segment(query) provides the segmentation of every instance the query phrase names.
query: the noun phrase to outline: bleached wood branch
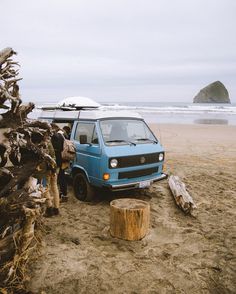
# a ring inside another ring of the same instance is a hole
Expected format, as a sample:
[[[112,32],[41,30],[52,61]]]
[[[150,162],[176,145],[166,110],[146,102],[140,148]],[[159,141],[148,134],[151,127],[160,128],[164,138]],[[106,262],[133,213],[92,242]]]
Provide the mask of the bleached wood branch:
[[[4,63],[5,61],[6,63],[6,60],[14,54],[17,54],[12,48],[8,47],[0,51],[0,65]]]
[[[182,182],[181,181],[178,176],[171,175],[168,180],[168,183],[176,202],[179,207],[186,213],[191,213],[194,208],[196,208],[196,206],[193,201],[192,197],[190,195],[187,191],[184,183]]]

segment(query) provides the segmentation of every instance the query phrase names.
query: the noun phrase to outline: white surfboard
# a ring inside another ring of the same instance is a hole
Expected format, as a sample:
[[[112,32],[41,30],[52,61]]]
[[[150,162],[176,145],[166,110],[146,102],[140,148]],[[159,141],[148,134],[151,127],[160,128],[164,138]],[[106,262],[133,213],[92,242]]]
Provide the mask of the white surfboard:
[[[79,97],[69,97],[62,100],[57,104],[57,107],[64,108],[73,108],[77,109],[86,108],[96,108],[100,107],[100,104],[93,100],[89,98],[85,97],[77,96]]]

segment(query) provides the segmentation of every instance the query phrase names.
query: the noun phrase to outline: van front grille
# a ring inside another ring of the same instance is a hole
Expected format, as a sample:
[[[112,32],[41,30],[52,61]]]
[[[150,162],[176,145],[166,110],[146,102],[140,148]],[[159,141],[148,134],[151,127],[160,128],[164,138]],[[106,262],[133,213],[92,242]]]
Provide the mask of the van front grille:
[[[135,166],[142,165],[150,164],[159,162],[159,153],[151,153],[149,154],[143,154],[131,156],[119,157],[113,157],[116,158],[118,160],[118,164],[116,168],[122,168]],[[110,160],[112,159],[111,157]]]
[[[118,175],[118,179],[127,179],[139,177],[144,176],[150,175],[154,173],[158,172],[158,167],[154,167],[156,168],[152,168],[146,169],[138,170],[126,172],[120,172]]]

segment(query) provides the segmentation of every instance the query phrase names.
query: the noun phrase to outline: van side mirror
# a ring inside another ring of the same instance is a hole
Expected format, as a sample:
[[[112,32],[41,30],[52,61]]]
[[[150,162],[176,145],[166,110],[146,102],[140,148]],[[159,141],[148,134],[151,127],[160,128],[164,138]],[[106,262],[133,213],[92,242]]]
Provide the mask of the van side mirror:
[[[87,135],[81,135],[79,136],[80,144],[88,144],[87,139]]]

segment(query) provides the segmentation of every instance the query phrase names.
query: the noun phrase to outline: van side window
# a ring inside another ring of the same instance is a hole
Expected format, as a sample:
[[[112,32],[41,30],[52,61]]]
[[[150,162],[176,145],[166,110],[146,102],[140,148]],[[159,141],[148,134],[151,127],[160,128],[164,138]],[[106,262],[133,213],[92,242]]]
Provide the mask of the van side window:
[[[98,144],[98,139],[96,130],[95,125],[96,124],[91,123],[87,123],[79,122],[77,125],[75,136],[75,140],[79,141],[80,136],[82,135],[86,135],[87,137],[87,142],[91,144]]]

